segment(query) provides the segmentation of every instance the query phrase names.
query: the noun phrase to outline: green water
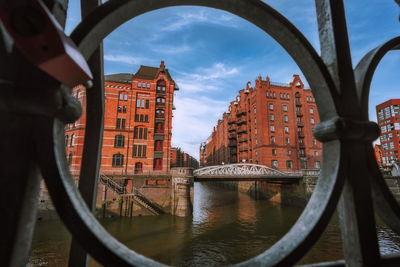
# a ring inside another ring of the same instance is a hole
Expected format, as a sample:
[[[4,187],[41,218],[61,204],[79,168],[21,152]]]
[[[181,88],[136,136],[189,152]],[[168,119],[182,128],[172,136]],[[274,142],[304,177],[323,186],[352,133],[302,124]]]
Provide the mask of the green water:
[[[210,186],[205,183],[195,183],[194,194],[195,199],[193,216],[185,218],[174,217],[169,215],[106,219],[101,221],[102,225],[121,242],[137,252],[163,263],[176,266],[218,266],[241,262],[259,254],[267,249],[281,238],[290,228],[301,213],[303,209],[284,206],[264,200],[255,200],[245,194]],[[67,266],[70,240],[69,233],[60,221],[37,222],[30,259],[30,266]],[[340,234],[336,217],[334,217],[325,232],[317,243],[299,263],[307,263],[342,259]],[[400,237],[384,226],[379,224],[377,228],[381,254],[400,253]],[[93,260],[91,266],[101,266]]]

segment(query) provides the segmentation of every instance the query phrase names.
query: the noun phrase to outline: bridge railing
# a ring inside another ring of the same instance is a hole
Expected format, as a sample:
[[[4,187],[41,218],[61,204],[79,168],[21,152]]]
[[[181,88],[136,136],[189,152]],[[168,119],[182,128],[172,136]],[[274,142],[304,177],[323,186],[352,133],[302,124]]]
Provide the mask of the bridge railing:
[[[263,176],[261,177],[270,176],[302,176],[302,171],[295,171],[285,172],[274,169],[263,165],[258,164],[238,163],[234,164],[230,164],[210,166],[205,167],[194,171],[194,175],[198,177],[201,176],[254,176]]]

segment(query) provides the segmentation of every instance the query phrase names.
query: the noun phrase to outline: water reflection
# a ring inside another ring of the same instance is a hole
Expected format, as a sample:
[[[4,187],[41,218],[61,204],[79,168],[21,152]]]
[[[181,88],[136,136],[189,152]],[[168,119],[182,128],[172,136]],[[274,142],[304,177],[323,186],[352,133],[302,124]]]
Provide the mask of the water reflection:
[[[108,219],[101,221],[105,228],[127,246],[139,253],[163,263],[175,266],[214,266],[225,265],[240,262],[260,254],[280,239],[290,228],[302,212],[301,208],[284,206],[264,200],[255,200],[246,194],[213,186],[206,183],[195,183],[194,193],[195,197],[193,217],[182,218],[166,215]],[[70,236],[60,221],[56,221],[38,222],[34,238],[30,261],[30,266],[67,266]],[[335,260],[343,258],[337,218],[335,216],[318,242],[299,263],[305,263]],[[390,230],[380,225],[377,230],[380,241],[381,253],[388,254],[400,251],[400,238]],[[101,266],[97,263],[92,261],[91,266]]]

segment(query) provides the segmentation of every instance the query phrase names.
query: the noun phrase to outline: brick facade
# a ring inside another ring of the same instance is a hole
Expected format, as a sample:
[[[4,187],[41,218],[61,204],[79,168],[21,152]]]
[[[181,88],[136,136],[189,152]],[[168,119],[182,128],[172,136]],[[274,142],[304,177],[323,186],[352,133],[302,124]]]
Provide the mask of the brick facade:
[[[160,68],[141,66],[135,75],[129,74],[114,74],[105,76],[105,107],[103,141],[100,170],[103,175],[127,175],[156,172],[167,172],[170,168],[170,158],[172,127],[173,95],[178,88],[162,61]],[[79,175],[85,130],[86,114],[86,89],[82,86],[73,88],[73,94],[83,106],[83,114],[77,122],[66,126],[65,131],[67,157],[70,163],[70,168],[73,175]]]
[[[196,169],[199,167],[199,163],[195,158],[183,151],[179,148],[174,147],[172,148],[171,149],[171,168],[176,167],[190,167]]]
[[[393,162],[399,162],[400,157],[399,153],[400,145],[400,99],[391,99],[376,106],[376,110],[378,123],[381,130],[380,138],[382,158],[381,165],[379,166],[387,166],[392,165]]]
[[[298,75],[294,75],[292,82],[286,84],[271,82],[268,77],[263,81],[260,76],[256,79],[254,88],[249,81],[244,89],[240,90],[236,100],[231,102],[227,111],[218,122],[208,140],[200,146],[200,157],[202,166],[242,162],[260,164],[286,171],[292,171],[310,168],[320,168],[322,153],[322,145],[312,136],[312,129],[319,122],[319,118],[315,101],[310,89],[304,89],[304,85]]]

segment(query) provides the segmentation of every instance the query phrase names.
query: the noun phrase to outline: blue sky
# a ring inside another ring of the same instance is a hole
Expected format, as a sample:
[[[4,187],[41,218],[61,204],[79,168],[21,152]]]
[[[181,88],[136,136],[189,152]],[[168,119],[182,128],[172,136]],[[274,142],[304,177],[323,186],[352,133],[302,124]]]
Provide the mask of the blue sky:
[[[128,72],[135,73],[140,65],[159,66],[162,59],[180,88],[176,95],[174,101],[176,109],[173,121],[173,134],[172,145],[181,147],[185,151],[198,158],[199,144],[209,136],[213,127],[226,109],[230,101],[234,100],[239,90],[245,87],[247,81],[253,82],[259,74],[264,79],[268,75],[273,82],[289,82],[294,74],[300,74],[304,82],[307,83],[297,66],[288,54],[270,37],[253,25],[242,19],[226,12],[208,8],[196,7],[173,7],[146,13],[124,24],[108,36],[104,42],[105,74]],[[383,42],[399,35],[400,25],[398,18],[400,9],[393,0],[352,0],[345,3],[353,66],[369,51]],[[400,76],[400,51],[394,51],[387,55],[378,67],[372,82],[370,100],[370,118],[376,122],[375,105],[392,98],[400,98],[400,86],[398,80]],[[288,18],[306,37],[319,53],[319,43],[314,0],[271,0],[266,2]],[[80,21],[79,0],[71,0],[66,30],[69,34]]]

